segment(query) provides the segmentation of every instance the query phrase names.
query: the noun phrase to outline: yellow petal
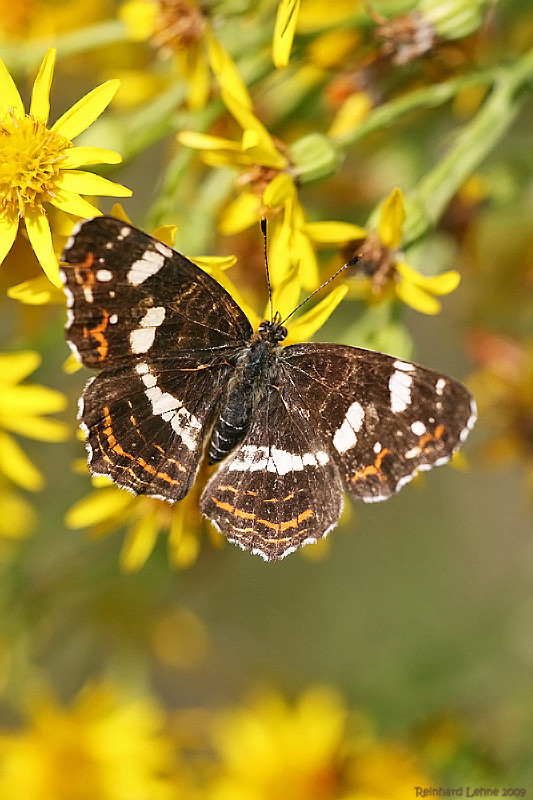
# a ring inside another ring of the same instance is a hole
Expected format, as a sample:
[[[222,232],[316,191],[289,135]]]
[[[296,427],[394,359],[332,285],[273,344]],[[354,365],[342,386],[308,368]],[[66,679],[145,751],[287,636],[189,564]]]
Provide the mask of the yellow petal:
[[[345,100],[336,114],[332,122],[328,131],[328,136],[333,138],[342,136],[358,127],[361,123],[368,115],[372,109],[372,99],[368,93],[360,91],[352,94]]]
[[[111,215],[117,218],[130,224],[132,224],[132,221],[125,211],[120,203],[117,202],[113,204],[111,211]]]
[[[299,341],[308,341],[326,321],[345,296],[348,290],[347,285],[341,285],[336,287],[321,301],[291,324],[289,330],[290,340],[294,342]]]
[[[300,0],[280,0],[278,7],[273,37],[273,61],[276,67],[283,67],[288,64],[298,17],[300,5]]]
[[[196,531],[191,527],[189,515],[187,512],[187,507],[185,503],[179,503],[174,506],[168,541],[170,561],[174,565],[180,569],[185,569],[191,566],[196,561],[200,547],[200,539]]]
[[[177,134],[177,138],[180,143],[191,148],[203,150],[227,150],[240,152],[241,148],[240,143],[227,139],[221,137],[213,136],[190,130],[183,130]]]
[[[368,233],[366,229],[350,223],[338,221],[325,221],[319,222],[304,223],[303,230],[311,240],[317,243],[334,244],[339,244],[366,237]]]
[[[272,293],[272,303],[275,312],[278,311],[282,317],[287,316],[297,305],[299,300],[301,289],[301,283],[299,275],[299,262],[294,262],[290,266],[281,282],[274,287]],[[270,309],[268,305],[266,316],[270,313]]]
[[[73,352],[71,353],[65,361],[62,366],[63,371],[67,374],[73,374],[81,369],[82,365],[77,359]]]
[[[17,215],[0,215],[0,264],[2,263],[9,252],[14,242],[18,232],[19,224],[19,219]]]
[[[85,165],[96,164],[118,164],[122,162],[122,157],[118,152],[97,147],[83,146],[78,147],[72,147],[66,150],[65,156],[61,163],[61,169],[69,169]]]
[[[240,125],[244,131],[250,130],[255,131],[258,136],[256,149],[264,154],[265,160],[258,162],[266,166],[272,166],[273,168],[282,169],[288,164],[287,158],[280,153],[275,144],[267,129],[246,104],[241,103],[237,98],[230,96],[224,99],[228,110]]]
[[[402,230],[405,217],[403,198],[402,191],[396,187],[384,202],[381,208],[378,225],[378,234],[383,244],[391,249],[398,249],[401,243],[402,237]]]
[[[25,222],[30,243],[46,275],[53,284],[58,287],[62,286],[59,276],[59,265],[53,247],[51,233],[48,220],[45,214],[36,211],[32,209],[26,209]]]
[[[269,183],[263,194],[263,203],[271,208],[276,208],[284,204],[290,197],[294,195],[296,190],[293,179],[285,173],[278,173]]]
[[[51,129],[65,137],[66,139],[71,140],[84,130],[90,126],[109,104],[119,87],[120,81],[113,79],[97,87],[82,98],[58,119]]]
[[[0,536],[13,540],[19,540],[26,537],[35,526],[36,520],[36,514],[34,508],[15,492],[9,491],[2,491],[0,494],[0,507],[3,511],[0,515]]]
[[[16,442],[10,435],[0,430],[0,471],[14,483],[25,489],[32,491],[40,490],[44,485],[44,478],[40,471],[36,468]]]
[[[84,219],[101,215],[102,213],[97,207],[78,194],[68,192],[56,187],[54,197],[50,201],[52,205],[65,212]]]
[[[215,280],[229,293],[240,307],[249,320],[254,329],[257,327],[260,321],[257,315],[245,299],[243,295],[238,291],[225,272],[217,268],[213,263],[211,266],[210,273]]]
[[[29,385],[14,385],[0,397],[0,415],[15,416],[33,415],[47,413],[54,413],[65,409],[67,404],[66,396],[58,391],[45,386],[31,384]],[[31,431],[27,431],[30,436]]]
[[[32,94],[30,109],[30,114],[37,118],[47,122],[50,109],[49,95],[53,76],[56,52],[55,48],[50,48],[47,52],[44,58],[37,76],[34,83]]]
[[[146,41],[152,36],[155,30],[155,26],[158,10],[157,4],[152,2],[146,2],[146,0],[129,0],[119,6],[117,13],[118,17],[123,21],[127,29],[127,35],[134,41]]]
[[[441,306],[439,302],[431,295],[418,286],[408,281],[403,280],[394,284],[395,293],[400,300],[415,310],[428,315],[434,315],[440,312]]]
[[[152,513],[144,513],[140,519],[128,530],[120,555],[120,566],[126,572],[132,572],[141,568],[145,563],[152,551],[155,545],[159,531],[159,527],[157,523],[156,515]]]
[[[26,114],[24,108],[20,95],[13,79],[0,58],[0,121],[10,109],[13,109],[15,116],[22,117]]]
[[[219,230],[224,235],[229,235],[239,232],[248,228],[253,224],[258,222],[260,218],[260,202],[256,195],[249,192],[243,192],[222,211],[219,223]]]
[[[235,265],[237,262],[236,256],[221,256],[219,257],[209,256],[203,257],[190,257],[191,261],[204,271],[211,274],[216,270],[225,270]]]
[[[460,275],[456,270],[451,270],[436,276],[426,276],[422,275],[416,271],[405,262],[399,261],[395,266],[397,272],[406,280],[424,289],[432,294],[443,295],[449,294],[456,289],[460,281]]]
[[[58,420],[34,416],[28,416],[24,417],[12,417],[7,420],[3,420],[3,427],[7,430],[39,441],[58,442],[66,441],[70,435],[70,429],[66,424]]]
[[[171,247],[174,247],[176,232],[177,234],[177,226],[170,224],[166,224],[157,227],[153,232],[153,236],[161,241],[165,244]]]
[[[218,40],[213,36],[211,31],[208,27],[204,36],[207,46],[211,67],[217,79],[222,91],[224,101],[226,101],[228,95],[235,97],[237,101],[251,111],[252,109],[252,102],[249,94],[235,64],[228,53]]]
[[[89,172],[77,170],[62,170],[56,182],[57,186],[64,191],[88,195],[98,195],[128,197],[132,195],[132,191],[99,175]]]
[[[112,519],[121,518],[124,512],[133,501],[133,497],[128,493],[114,486],[106,488],[98,489],[74,504],[67,512],[64,517],[65,525],[71,529],[90,527]]]
[[[183,53],[175,55],[181,56],[182,71],[187,83],[187,105],[192,110],[202,109],[208,101],[211,87],[211,78],[207,63],[204,56],[203,43],[199,42],[190,46]]]
[[[50,304],[63,305],[65,300],[65,296],[62,290],[53,286],[45,276],[40,276],[10,287],[7,291],[7,295],[11,298],[28,305],[41,305]]]
[[[32,351],[18,351],[11,353],[0,353],[0,384],[16,384],[23,380],[29,375],[34,372],[41,363],[42,359],[39,353]]]

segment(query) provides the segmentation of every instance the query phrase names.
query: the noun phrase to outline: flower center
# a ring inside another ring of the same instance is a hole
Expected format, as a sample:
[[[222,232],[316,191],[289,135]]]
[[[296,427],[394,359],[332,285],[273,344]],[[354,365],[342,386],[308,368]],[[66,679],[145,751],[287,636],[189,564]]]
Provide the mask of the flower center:
[[[394,252],[384,245],[375,232],[370,232],[362,244],[355,250],[360,259],[355,266],[354,272],[362,274],[370,278],[372,291],[376,294],[380,294],[388,282],[394,275],[395,269],[395,256]],[[353,255],[354,248],[351,246],[350,251]]]
[[[60,173],[60,165],[65,157],[65,151],[70,145],[69,141],[61,135],[47,129],[44,121],[29,114],[19,119],[11,108],[0,124],[0,214],[16,214],[23,218],[27,207],[44,211],[43,203],[51,200],[55,195],[56,182]]]
[[[186,0],[159,0],[159,12],[156,23],[156,29],[152,39],[154,46],[175,51],[186,49],[197,43],[203,36],[206,25],[205,17],[199,8]]]

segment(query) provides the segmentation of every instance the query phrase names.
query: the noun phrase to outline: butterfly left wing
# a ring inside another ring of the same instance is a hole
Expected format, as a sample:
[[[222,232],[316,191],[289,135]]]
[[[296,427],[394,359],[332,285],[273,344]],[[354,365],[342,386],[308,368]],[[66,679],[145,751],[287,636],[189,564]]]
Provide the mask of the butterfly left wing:
[[[447,462],[465,440],[476,419],[476,407],[473,398],[463,385],[451,378],[420,366],[381,353],[342,345],[311,343],[286,347],[283,352],[284,376],[282,390],[287,402],[297,402],[301,409],[308,409],[314,423],[323,434],[330,454],[338,466],[346,487],[353,496],[367,502],[383,500],[394,494],[420,470],[426,470]]]
[[[267,560],[278,560],[302,545],[316,541],[323,536],[337,523],[343,505],[343,489],[338,470],[323,446],[323,438],[301,408],[285,402],[276,381],[271,381],[262,399],[255,408],[250,429],[242,442],[223,462],[204,490],[200,504],[201,510],[229,540]]]

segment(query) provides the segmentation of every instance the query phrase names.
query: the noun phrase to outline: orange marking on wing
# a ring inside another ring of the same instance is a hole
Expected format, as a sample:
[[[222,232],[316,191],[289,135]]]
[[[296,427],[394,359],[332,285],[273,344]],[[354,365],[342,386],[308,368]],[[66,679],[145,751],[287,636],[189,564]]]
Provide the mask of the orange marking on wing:
[[[84,338],[91,336],[98,342],[97,350],[99,357],[99,361],[103,361],[107,355],[109,344],[104,334],[109,322],[109,314],[104,308],[102,321],[96,326],[90,329],[84,326],[83,333]]]
[[[223,485],[225,486],[220,486],[219,489],[221,491],[230,491],[234,493],[237,493],[238,490],[234,487],[229,485]]]
[[[421,450],[425,449],[428,444],[433,441],[437,442],[441,439],[445,429],[444,425],[440,424],[436,426],[436,427],[433,433],[426,433],[419,438],[418,448]]]
[[[363,480],[372,475],[378,475],[379,481],[383,481],[387,478],[381,473],[381,467],[384,457],[391,451],[387,448],[383,448],[377,455],[373,463],[373,464],[366,466],[355,472],[351,479],[353,481]]]
[[[113,433],[112,422],[109,407],[104,407],[104,419],[106,426],[102,431],[106,437],[108,444],[110,450],[118,455],[123,456],[139,464],[139,466],[149,474],[167,482],[173,485],[179,485],[180,482],[168,475],[168,473],[158,471],[141,457],[136,457],[124,450],[117,440]],[[176,465],[180,471],[186,471],[179,462],[172,460]],[[111,459],[102,451],[103,456],[109,463],[113,463]],[[131,468],[129,471],[136,477]]]

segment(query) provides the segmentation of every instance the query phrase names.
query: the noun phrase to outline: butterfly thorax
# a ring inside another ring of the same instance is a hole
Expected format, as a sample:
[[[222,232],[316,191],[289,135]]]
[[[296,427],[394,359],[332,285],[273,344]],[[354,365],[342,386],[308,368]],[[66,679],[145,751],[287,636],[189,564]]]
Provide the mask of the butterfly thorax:
[[[282,350],[280,343],[287,335],[286,329],[281,324],[277,313],[272,321],[263,321],[257,331],[243,347],[239,349],[234,360],[233,373],[227,384],[210,439],[208,454],[208,463],[213,464],[222,460],[242,441],[248,430],[257,404],[262,400],[277,370],[277,357]]]

